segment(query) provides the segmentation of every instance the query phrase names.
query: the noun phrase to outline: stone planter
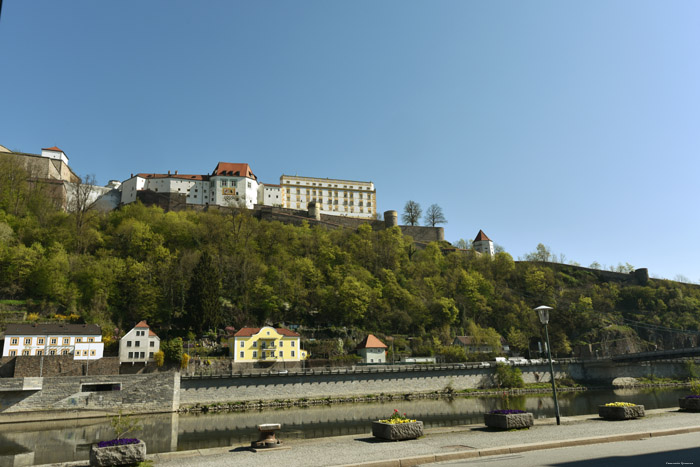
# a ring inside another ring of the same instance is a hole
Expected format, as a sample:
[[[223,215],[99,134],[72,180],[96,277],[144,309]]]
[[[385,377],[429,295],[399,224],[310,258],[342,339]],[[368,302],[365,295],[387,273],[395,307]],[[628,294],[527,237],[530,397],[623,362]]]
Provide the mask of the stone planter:
[[[146,444],[141,440],[139,443],[125,445],[104,447],[100,448],[95,444],[92,445],[90,451],[90,466],[111,466],[132,464],[145,461],[146,455]]]
[[[532,427],[534,423],[534,418],[532,413],[526,413],[502,414],[484,413],[484,422],[487,427],[502,429],[519,429]]]
[[[679,406],[681,410],[692,412],[700,412],[700,398],[687,398],[679,398]]]
[[[627,420],[646,416],[645,415],[644,405],[635,405],[627,407],[603,406],[598,407],[599,416],[607,420]]]
[[[389,440],[399,440],[414,439],[423,436],[423,422],[419,421],[407,423],[393,424],[374,421],[376,422],[372,422],[372,433],[374,437]]]

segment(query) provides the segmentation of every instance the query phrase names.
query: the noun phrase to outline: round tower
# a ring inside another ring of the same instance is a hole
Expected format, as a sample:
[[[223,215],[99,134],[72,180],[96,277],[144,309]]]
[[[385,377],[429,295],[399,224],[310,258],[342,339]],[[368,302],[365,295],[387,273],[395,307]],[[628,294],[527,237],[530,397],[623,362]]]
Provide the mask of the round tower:
[[[312,201],[307,204],[308,209],[309,217],[314,219],[318,221],[320,221],[321,217],[321,214],[320,209],[315,201]]]
[[[396,226],[398,226],[398,215],[397,211],[393,210],[389,210],[384,212],[384,220],[386,228],[390,228]]]

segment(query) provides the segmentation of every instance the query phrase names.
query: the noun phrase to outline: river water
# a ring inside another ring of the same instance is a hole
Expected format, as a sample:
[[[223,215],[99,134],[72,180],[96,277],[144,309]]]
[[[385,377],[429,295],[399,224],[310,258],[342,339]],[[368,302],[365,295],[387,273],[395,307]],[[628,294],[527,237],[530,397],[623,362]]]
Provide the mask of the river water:
[[[263,423],[282,423],[278,436],[282,441],[303,438],[312,438],[371,433],[371,421],[390,416],[394,409],[423,421],[426,427],[436,427],[483,423],[483,412],[504,408],[505,400],[501,397],[466,397],[458,396],[451,399],[425,399],[421,400],[315,406],[306,408],[270,409],[230,413],[186,414],[159,414],[140,417],[144,428],[132,435],[146,441],[148,453],[189,450],[225,446],[249,446],[257,437],[257,425]],[[0,465],[25,465],[84,460],[89,458],[90,445],[98,441],[113,439],[113,434],[108,418],[98,419],[0,424]],[[688,394],[688,390],[683,388],[667,389],[635,389],[601,390],[558,393],[561,416],[596,414],[598,405],[614,401],[624,401],[642,404],[648,409],[678,407],[678,398]],[[523,409],[533,413],[536,418],[554,417],[554,404],[551,395],[527,395],[508,398],[509,408]]]

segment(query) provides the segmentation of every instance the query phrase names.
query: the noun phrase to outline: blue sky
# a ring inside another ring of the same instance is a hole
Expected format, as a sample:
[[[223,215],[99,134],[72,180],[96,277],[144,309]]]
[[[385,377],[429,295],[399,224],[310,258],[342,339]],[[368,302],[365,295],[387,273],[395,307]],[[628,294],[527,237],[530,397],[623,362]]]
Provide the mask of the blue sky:
[[[139,172],[209,173],[219,161],[248,162],[262,182],[278,183],[280,174],[370,180],[376,184],[379,210],[402,209],[407,200],[440,205],[446,214],[446,240],[474,239],[479,228],[518,259],[541,243],[583,265],[628,263],[649,269],[651,276],[700,280],[699,218],[697,214],[700,132],[699,2],[602,1],[584,2],[527,1],[218,1],[196,2],[172,1],[124,2],[4,0],[0,23],[1,145],[33,154],[54,144],[66,151],[77,174],[94,174],[101,184]]]

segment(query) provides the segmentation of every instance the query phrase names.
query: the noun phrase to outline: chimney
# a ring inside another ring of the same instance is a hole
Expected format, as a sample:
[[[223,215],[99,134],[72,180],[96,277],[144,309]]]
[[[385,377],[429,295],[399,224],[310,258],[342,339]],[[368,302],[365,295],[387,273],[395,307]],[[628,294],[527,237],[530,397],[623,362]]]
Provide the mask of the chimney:
[[[169,171],[168,169],[168,175],[172,174],[171,173],[170,169]]]
[[[177,175],[178,174],[178,170],[175,170],[175,175]]]
[[[132,172],[130,178],[133,178],[134,175],[133,174]]]

